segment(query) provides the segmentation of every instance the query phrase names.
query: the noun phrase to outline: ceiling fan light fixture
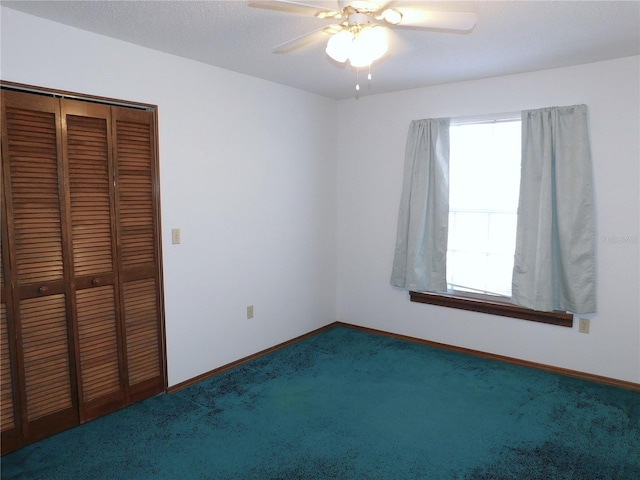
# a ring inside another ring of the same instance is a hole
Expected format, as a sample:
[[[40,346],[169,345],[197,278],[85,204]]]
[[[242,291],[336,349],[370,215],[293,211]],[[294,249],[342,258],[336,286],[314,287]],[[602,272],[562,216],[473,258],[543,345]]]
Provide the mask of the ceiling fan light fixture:
[[[386,35],[387,26],[402,29],[427,29],[450,30],[468,32],[474,28],[477,19],[474,13],[435,11],[424,9],[415,2],[416,6],[402,5],[399,10],[391,7],[397,0],[334,0],[340,8],[336,10],[300,3],[296,0],[272,0],[266,1],[252,0],[246,3],[251,7],[282,11],[316,17],[323,19],[333,19],[335,23],[312,31],[276,46],[273,53],[285,53],[303,45],[320,31],[330,36],[325,49],[326,53],[334,62],[345,63],[348,59],[356,71],[356,90],[359,90],[358,69],[368,67],[368,79],[371,80],[371,67],[373,62],[386,54],[388,49],[388,41]]]
[[[346,61],[349,57],[353,40],[353,34],[348,30],[344,30],[331,36],[327,43],[326,52],[331,58],[338,62],[342,63]]]
[[[371,26],[367,26],[353,30],[344,30],[332,36],[327,43],[326,52],[331,58],[341,63],[349,60],[351,65],[355,67],[365,67],[371,65],[373,61],[383,56],[386,52],[388,48],[387,38],[384,29]]]
[[[371,65],[372,62],[383,56],[386,52],[388,47],[387,43],[387,39],[383,29],[375,27],[367,27],[362,29],[358,35],[353,39],[351,53],[349,57],[351,65],[355,67],[362,67]]]

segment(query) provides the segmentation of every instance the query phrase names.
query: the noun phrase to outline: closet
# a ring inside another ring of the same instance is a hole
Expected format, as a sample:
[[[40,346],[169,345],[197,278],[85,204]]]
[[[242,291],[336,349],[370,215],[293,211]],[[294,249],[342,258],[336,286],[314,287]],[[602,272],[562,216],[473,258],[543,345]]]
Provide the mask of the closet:
[[[2,229],[0,358],[2,453],[7,452],[161,392],[166,386],[159,225],[159,208],[155,110],[39,93],[30,93],[2,87],[2,166],[1,225]]]

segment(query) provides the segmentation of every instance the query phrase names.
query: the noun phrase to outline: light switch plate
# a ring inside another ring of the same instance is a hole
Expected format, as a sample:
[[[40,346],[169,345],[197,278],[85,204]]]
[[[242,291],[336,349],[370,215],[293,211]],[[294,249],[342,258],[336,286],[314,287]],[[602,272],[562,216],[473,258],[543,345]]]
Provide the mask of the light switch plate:
[[[178,228],[173,228],[171,231],[172,244],[180,244],[180,229]]]

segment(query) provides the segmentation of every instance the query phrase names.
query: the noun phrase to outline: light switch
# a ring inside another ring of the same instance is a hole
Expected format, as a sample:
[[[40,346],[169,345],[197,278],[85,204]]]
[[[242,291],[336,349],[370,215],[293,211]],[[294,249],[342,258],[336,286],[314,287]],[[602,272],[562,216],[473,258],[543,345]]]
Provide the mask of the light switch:
[[[173,228],[171,231],[172,240],[172,244],[180,244],[180,229],[178,228]]]

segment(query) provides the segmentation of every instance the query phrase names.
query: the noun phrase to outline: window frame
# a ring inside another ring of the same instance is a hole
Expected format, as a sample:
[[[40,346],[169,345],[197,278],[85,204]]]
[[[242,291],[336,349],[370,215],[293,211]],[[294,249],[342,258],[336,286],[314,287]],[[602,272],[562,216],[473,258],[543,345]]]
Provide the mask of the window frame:
[[[482,298],[474,298],[461,295],[458,293],[444,293],[422,292],[410,291],[410,301],[420,303],[440,306],[514,318],[567,327],[573,327],[573,314],[559,311],[549,312],[537,311],[518,306],[506,301],[498,300],[502,297],[496,297],[496,300],[490,300]]]

